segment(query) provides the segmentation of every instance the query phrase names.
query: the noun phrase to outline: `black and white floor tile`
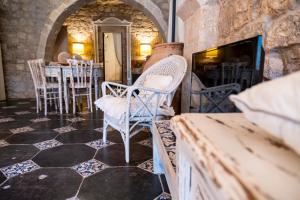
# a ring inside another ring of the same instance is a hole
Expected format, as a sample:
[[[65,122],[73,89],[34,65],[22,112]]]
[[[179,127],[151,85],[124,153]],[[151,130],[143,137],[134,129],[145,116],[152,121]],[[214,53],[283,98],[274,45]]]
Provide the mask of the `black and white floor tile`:
[[[86,177],[90,176],[107,168],[108,168],[108,166],[101,162],[95,159],[91,159],[91,160],[81,163],[78,165],[72,167],[75,171],[84,177]]]
[[[156,126],[160,135],[162,141],[169,157],[171,162],[174,169],[175,171],[176,169],[176,137],[174,133],[170,128],[170,122],[167,120],[161,120],[163,121],[156,122]]]
[[[130,164],[125,163],[124,144],[119,133],[110,127],[108,129],[107,142],[103,144],[102,137],[103,112],[99,111],[89,112],[86,108],[75,114],[60,114],[56,111],[50,109],[46,118],[42,113],[36,114],[35,100],[22,100],[0,101],[0,199],[32,199],[70,199],[74,200],[85,199],[134,199],[167,200],[171,199],[165,179],[153,173],[152,144],[151,134],[143,132],[133,137],[131,141]]]
[[[10,122],[15,121],[13,118],[9,117],[7,118],[0,118],[0,123]]]
[[[8,178],[9,178],[22,174],[30,172],[40,168],[38,165],[31,160],[29,160],[19,163],[17,163],[13,165],[5,167],[4,167],[0,169],[3,174]]]
[[[145,139],[147,140],[143,140],[137,143],[139,143],[139,144],[147,146],[151,148],[152,148],[152,139]]]
[[[153,173],[153,160],[151,159],[149,160],[148,160],[143,163],[139,165],[138,166],[138,167],[147,171]]]
[[[29,111],[18,111],[20,112],[15,112],[16,115],[24,115],[31,114],[31,112]]]
[[[66,133],[71,132],[77,130],[77,129],[71,126],[64,126],[66,127],[62,127],[54,129],[53,128],[54,131],[60,133],[61,134],[62,133]]]
[[[54,139],[50,140],[47,140],[42,142],[36,143],[33,145],[36,147],[40,150],[44,150],[48,149],[62,145],[62,143]]]
[[[10,129],[10,132],[14,134],[27,132],[34,131],[34,129],[29,126],[25,126],[25,127],[16,128],[14,129]]]
[[[108,140],[104,143],[102,139],[97,140],[93,141],[92,141],[85,144],[97,150],[101,149],[110,145],[115,144],[112,142],[108,141]]]
[[[46,117],[41,117],[43,118],[38,118],[30,120],[31,122],[36,123],[49,121],[52,120]]]
[[[170,194],[166,193],[163,193],[154,200],[171,200],[171,198]]]
[[[3,147],[7,146],[8,145],[10,144],[4,140],[0,140],[0,148]]]
[[[73,123],[84,121],[86,119],[79,117],[76,117],[72,118],[66,120],[69,121]]]

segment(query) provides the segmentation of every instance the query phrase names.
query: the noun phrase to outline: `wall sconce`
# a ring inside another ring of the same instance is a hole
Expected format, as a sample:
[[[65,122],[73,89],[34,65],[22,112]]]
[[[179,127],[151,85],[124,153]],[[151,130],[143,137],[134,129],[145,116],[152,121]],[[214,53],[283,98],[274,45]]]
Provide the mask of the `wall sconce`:
[[[73,54],[83,55],[84,53],[84,44],[82,43],[73,43],[72,46]]]
[[[152,51],[152,48],[150,43],[141,43],[140,46],[140,54],[141,56],[145,56],[145,57],[149,55],[151,55]]]

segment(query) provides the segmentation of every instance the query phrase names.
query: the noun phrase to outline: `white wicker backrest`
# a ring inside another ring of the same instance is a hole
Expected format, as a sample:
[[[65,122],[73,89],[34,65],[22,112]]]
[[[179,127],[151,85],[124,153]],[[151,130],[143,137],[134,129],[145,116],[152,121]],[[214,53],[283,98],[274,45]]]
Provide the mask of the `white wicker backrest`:
[[[187,63],[185,58],[181,56],[176,55],[172,55],[157,62],[150,67],[144,72],[142,74],[136,81],[133,86],[143,86],[145,80],[147,76],[152,75],[161,75],[172,76],[172,80],[171,84],[164,90],[170,94],[176,91],[177,87],[179,86],[185,75],[187,70]]]
[[[33,60],[28,60],[27,62],[30,69],[31,73],[35,88],[43,86],[47,85],[46,84],[45,70],[43,66],[44,64],[44,60],[42,59],[37,59]]]

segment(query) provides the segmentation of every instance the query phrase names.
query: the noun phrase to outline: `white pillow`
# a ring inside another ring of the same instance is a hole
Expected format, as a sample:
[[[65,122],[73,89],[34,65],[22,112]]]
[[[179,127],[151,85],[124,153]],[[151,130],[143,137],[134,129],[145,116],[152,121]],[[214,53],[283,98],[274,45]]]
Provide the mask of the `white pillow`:
[[[237,95],[231,95],[230,98],[243,113],[248,120],[256,124],[267,131],[274,136],[280,139],[287,145],[293,149],[300,155],[300,71],[292,74],[275,80],[262,83],[247,90]]]
[[[172,76],[160,75],[148,75],[145,80],[143,84],[143,87],[156,89],[163,90],[167,88],[171,83],[173,79],[173,77]]]
[[[148,88],[156,89],[161,90],[169,89],[168,88],[168,87],[172,82],[173,78],[172,76],[160,75],[147,75],[143,84],[143,87]],[[159,106],[162,106],[166,101],[167,103],[167,99],[166,95],[162,95],[159,101]],[[141,96],[146,95],[150,95],[153,93],[149,92],[143,92],[142,91]],[[154,101],[156,100],[154,99],[153,99]]]

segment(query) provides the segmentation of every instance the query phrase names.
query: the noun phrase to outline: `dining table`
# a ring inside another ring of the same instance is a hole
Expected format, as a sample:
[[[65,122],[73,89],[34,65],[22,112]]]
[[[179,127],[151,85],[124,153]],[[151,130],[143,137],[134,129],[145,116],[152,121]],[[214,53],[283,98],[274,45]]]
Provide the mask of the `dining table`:
[[[65,108],[66,113],[69,113],[69,107],[68,86],[68,81],[72,75],[72,70],[75,70],[75,68],[69,66],[69,65],[62,63],[49,63],[51,64],[45,66],[45,76],[48,77],[55,77],[58,75],[56,74],[61,74],[61,79],[59,82],[62,84],[64,96]],[[104,78],[103,68],[103,64],[101,63],[94,63],[93,70],[93,76],[94,88],[95,100],[99,98],[99,82],[102,82]],[[61,107],[61,111],[62,113],[62,109]]]

